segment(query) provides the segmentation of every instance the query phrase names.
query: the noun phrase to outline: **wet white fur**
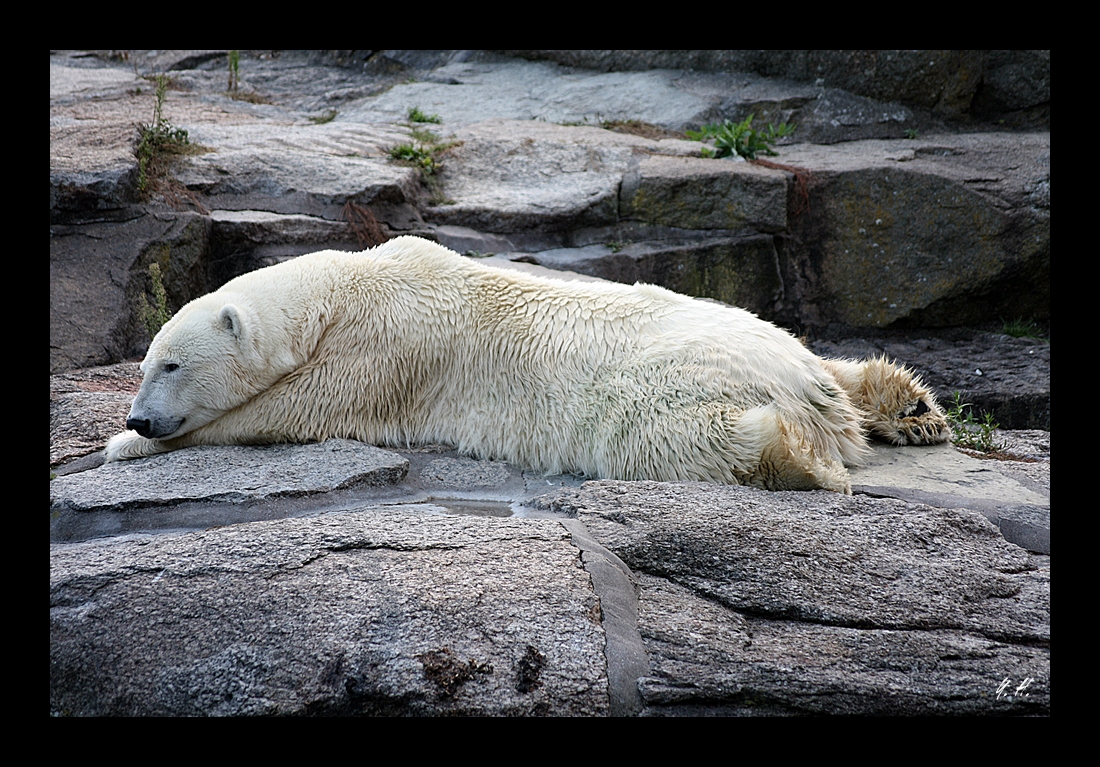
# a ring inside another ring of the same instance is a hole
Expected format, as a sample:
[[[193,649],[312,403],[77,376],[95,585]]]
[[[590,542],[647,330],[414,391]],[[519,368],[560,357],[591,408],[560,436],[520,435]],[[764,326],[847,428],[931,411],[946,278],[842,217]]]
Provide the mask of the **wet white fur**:
[[[568,472],[617,479],[708,480],[780,489],[821,487],[849,493],[847,470],[866,452],[861,413],[822,362],[788,333],[742,310],[693,299],[654,286],[553,280],[486,266],[423,239],[402,236],[364,253],[319,252],[247,274],[182,308],[157,334],[142,365],[144,380],[131,414],[176,430],[151,440],[126,431],[110,440],[107,460],[141,457],[193,445],[304,442],[344,436],[384,447],[445,442],[472,456],[501,459],[549,473]]]

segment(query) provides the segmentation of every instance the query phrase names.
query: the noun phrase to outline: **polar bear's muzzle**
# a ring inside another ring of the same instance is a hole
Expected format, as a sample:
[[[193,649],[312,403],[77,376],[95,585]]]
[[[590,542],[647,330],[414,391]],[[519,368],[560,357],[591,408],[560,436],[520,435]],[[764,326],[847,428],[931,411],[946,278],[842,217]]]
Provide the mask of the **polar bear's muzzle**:
[[[154,420],[146,418],[131,417],[126,420],[126,428],[137,432],[140,436],[152,439],[167,437],[180,429],[185,419],[176,419],[169,421],[158,419]]]

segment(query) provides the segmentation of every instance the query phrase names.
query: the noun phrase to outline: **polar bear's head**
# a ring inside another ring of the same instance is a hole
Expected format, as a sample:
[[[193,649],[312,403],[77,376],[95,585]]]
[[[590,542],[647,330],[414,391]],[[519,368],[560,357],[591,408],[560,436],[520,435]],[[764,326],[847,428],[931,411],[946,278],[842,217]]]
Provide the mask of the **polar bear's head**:
[[[141,366],[143,380],[125,426],[144,437],[156,439],[175,438],[207,424],[250,399],[284,373],[285,361],[265,350],[264,332],[251,309],[243,302],[228,303],[212,294],[189,304],[164,325],[153,341]]]

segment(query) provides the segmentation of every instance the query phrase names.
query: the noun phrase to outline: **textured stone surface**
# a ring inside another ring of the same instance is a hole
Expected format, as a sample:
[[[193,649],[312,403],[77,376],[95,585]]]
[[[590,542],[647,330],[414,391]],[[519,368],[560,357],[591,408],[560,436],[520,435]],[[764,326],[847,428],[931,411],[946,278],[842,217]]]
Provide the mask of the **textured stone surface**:
[[[393,453],[351,440],[332,439],[320,444],[304,445],[275,445],[263,447],[233,446],[206,446],[129,461],[110,463],[79,475],[59,477],[51,481],[51,508],[56,511],[109,511],[199,500],[236,502],[331,491],[361,485],[386,485],[401,481],[407,472],[409,462]]]
[[[598,715],[608,711],[608,692],[599,603],[567,531],[556,521],[437,516],[406,510],[370,508],[313,518],[254,523],[173,536],[136,536],[51,546],[51,713],[59,715],[298,715],[305,714]]]

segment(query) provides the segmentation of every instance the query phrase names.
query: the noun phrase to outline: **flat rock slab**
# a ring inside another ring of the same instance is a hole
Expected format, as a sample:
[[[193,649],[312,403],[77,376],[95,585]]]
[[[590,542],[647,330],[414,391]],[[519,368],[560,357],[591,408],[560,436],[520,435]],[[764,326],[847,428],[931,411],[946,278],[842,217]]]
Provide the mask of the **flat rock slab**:
[[[731,608],[766,616],[842,625],[903,629],[964,629],[1011,641],[1035,643],[1049,640],[1048,606],[1033,593],[1027,551],[1007,542],[983,516],[973,512],[816,491],[812,493],[777,492],[702,483],[628,483],[601,481],[555,493],[555,507],[572,511],[596,539],[634,570],[668,576]]]
[[[771,619],[732,611],[669,580],[643,574],[639,576],[639,630],[652,667],[637,681],[646,715],[704,716],[833,715],[996,715],[1049,713],[1049,651],[950,630],[906,631],[846,627]]]
[[[853,492],[871,496],[895,498],[946,508],[964,508],[979,511],[1000,529],[1006,539],[1031,551],[1050,554],[1050,516],[1049,463],[1038,464],[1045,468],[1046,488],[1029,477],[1014,476],[1013,468],[1034,465],[972,457],[947,444],[928,447],[897,447],[875,444],[873,458],[864,466],[851,469]]]
[[[57,478],[51,481],[51,510],[111,510],[175,504],[196,500],[238,502],[326,492],[364,485],[373,486],[389,485],[404,480],[409,461],[393,453],[354,440],[330,440],[320,444],[241,447],[203,446],[142,459],[106,464],[87,472]]]
[[[65,715],[458,714],[519,715],[692,714],[1049,714],[1049,563],[1007,543],[981,515],[887,500],[706,485],[599,481],[549,494],[538,502],[572,520],[444,516],[425,506],[371,506],[306,518],[256,522],[174,535],[134,535],[51,546],[51,713]]]
[[[316,125],[304,121],[297,123],[282,122],[258,124],[200,124],[191,129],[193,142],[217,148],[217,152],[195,155],[177,177],[189,188],[209,196],[220,208],[237,209],[257,208],[287,214],[304,214],[336,219],[347,199],[388,197],[398,200],[417,197],[418,172],[388,160],[387,149],[408,140],[407,132],[395,126],[363,125],[344,122]]]
[[[612,132],[593,127],[568,127],[537,122],[494,119],[458,129],[453,138],[462,143],[449,153],[444,189],[451,202],[431,209],[428,218],[437,223],[493,232],[519,232],[544,228],[612,225],[617,222],[619,185],[637,150],[657,151],[662,142]]]
[[[51,713],[57,715],[298,715],[302,714],[599,715],[608,711],[608,687],[599,602],[567,530],[557,521],[451,517],[384,508],[367,508],[348,513],[253,523],[179,535],[133,536],[51,546]]]
[[[602,73],[539,62],[509,60],[457,61],[434,69],[428,77],[409,83],[399,84],[372,98],[348,105],[347,117],[364,122],[393,122],[405,119],[410,106],[418,105],[424,113],[437,113],[447,125],[461,126],[476,123],[491,115],[525,121],[598,125],[603,120],[639,120],[673,130],[692,128],[710,120],[721,102],[810,101],[818,94],[811,86],[776,80],[767,80],[751,73],[718,74],[665,70]]]
[[[978,513],[829,493],[774,492],[700,484],[593,482],[544,497],[541,503],[576,516],[594,539],[622,560],[638,577],[638,626],[652,667],[638,682],[647,713],[700,714],[853,713],[1049,713],[1049,563],[1009,543]],[[998,690],[1005,679],[1012,680],[1007,693]]]

